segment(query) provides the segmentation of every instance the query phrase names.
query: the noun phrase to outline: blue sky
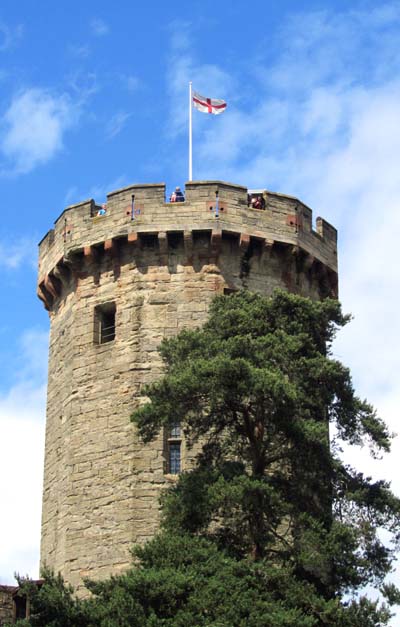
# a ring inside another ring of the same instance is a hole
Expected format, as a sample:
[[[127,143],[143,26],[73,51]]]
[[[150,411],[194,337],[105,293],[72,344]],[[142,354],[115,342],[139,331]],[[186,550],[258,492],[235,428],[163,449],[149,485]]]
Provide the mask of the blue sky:
[[[228,110],[219,117],[194,112],[194,179],[218,179],[295,195],[340,229],[340,293],[345,309],[355,316],[336,343],[335,353],[351,367],[360,396],[367,396],[396,432],[400,390],[397,374],[400,366],[398,311],[400,305],[397,251],[400,231],[400,45],[400,3],[239,0],[134,3],[122,0],[113,9],[108,1],[5,2],[0,7],[0,178],[1,200],[0,245],[0,362],[0,469],[4,487],[0,542],[0,582],[11,582],[14,570],[37,576],[48,317],[35,295],[37,243],[66,205],[91,197],[103,203],[107,192],[130,183],[166,181],[168,190],[187,181],[187,92],[189,79],[199,93],[228,101]],[[392,479],[395,490],[400,493],[395,461],[400,452],[397,441],[392,456],[372,465],[358,452],[359,463],[377,475]]]

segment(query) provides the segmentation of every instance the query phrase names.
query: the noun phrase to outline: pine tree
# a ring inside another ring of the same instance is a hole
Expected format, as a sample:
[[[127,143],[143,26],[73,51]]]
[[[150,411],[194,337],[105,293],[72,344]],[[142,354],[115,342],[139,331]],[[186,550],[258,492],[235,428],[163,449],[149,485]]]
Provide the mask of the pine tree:
[[[391,614],[389,606],[400,601],[399,590],[383,581],[391,569],[400,535],[400,503],[385,481],[374,481],[341,461],[341,444],[368,445],[373,456],[389,451],[391,434],[370,405],[355,395],[349,370],[332,356],[332,342],[338,329],[348,322],[337,301],[316,302],[278,291],[272,299],[245,292],[216,298],[211,307],[209,320],[202,329],[180,333],[178,337],[164,341],[160,349],[166,370],[163,377],[143,390],[149,401],[132,415],[143,441],[151,441],[162,430],[180,423],[187,444],[201,448],[194,468],[181,474],[175,486],[162,495],[162,530],[150,543],[134,550],[134,564],[127,574],[101,582],[86,582],[93,595],[89,601],[77,601],[59,579],[48,574],[44,586],[32,594],[32,626],[53,625],[169,627],[251,627],[387,626]],[[381,589],[388,601],[383,606],[358,594],[366,584]],[[59,622],[44,622],[49,617],[59,614]],[[380,530],[386,530],[386,543],[381,540]]]
[[[164,524],[166,528],[205,534],[238,558],[247,557],[292,567],[298,577],[313,584],[324,598],[338,598],[355,592],[365,585],[381,586],[390,569],[399,540],[399,502],[385,481],[373,481],[343,462],[340,456],[341,444],[368,445],[373,456],[389,451],[391,436],[386,426],[369,404],[356,397],[349,370],[331,355],[332,342],[338,329],[350,320],[341,313],[340,304],[332,299],[318,302],[278,291],[272,299],[245,292],[234,295],[215,298],[208,321],[202,330],[186,331],[162,344],[161,351],[165,366],[165,376],[144,390],[150,401],[132,415],[144,440],[149,441],[162,429],[179,422],[189,443],[202,442],[202,451],[194,471],[186,475],[164,499]],[[391,534],[392,544],[383,544],[378,529],[385,529]],[[336,435],[330,444],[329,430]]]

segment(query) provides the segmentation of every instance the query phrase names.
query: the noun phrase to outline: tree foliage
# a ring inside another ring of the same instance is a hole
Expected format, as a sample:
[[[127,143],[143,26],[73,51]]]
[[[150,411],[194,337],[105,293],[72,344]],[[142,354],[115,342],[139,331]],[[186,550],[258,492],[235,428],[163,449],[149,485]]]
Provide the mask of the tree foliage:
[[[237,627],[347,625],[377,626],[389,624],[390,610],[357,594],[366,585],[381,588],[390,604],[399,602],[399,591],[383,582],[391,568],[400,537],[400,504],[385,481],[374,481],[341,461],[340,444],[368,445],[374,457],[389,450],[391,435],[372,407],[355,395],[349,370],[332,356],[331,346],[337,329],[348,322],[336,300],[316,302],[280,291],[270,298],[244,292],[214,299],[208,321],[202,329],[182,332],[175,338],[163,341],[160,349],[166,371],[163,378],[143,389],[149,401],[132,415],[143,441],[152,441],[162,429],[180,423],[188,444],[200,447],[197,463],[162,498],[162,532],[134,555],[139,562],[128,574],[102,583],[87,583],[94,596],[90,601],[77,601],[67,592],[63,603],[77,622],[83,614],[85,622],[40,623],[44,608],[32,601],[38,618],[32,617],[31,625],[109,625]],[[49,578],[37,597],[55,608],[61,592],[57,578]],[[391,539],[385,543],[380,539],[382,528]]]
[[[315,584],[325,596],[349,593],[367,584],[380,585],[388,572],[399,537],[399,502],[384,481],[373,481],[342,462],[337,452],[339,440],[355,445],[368,444],[373,455],[390,450],[390,435],[385,425],[369,404],[356,397],[348,368],[332,357],[331,346],[337,329],[347,322],[337,301],[316,302],[279,291],[272,299],[248,293],[216,298],[212,305],[209,320],[202,330],[186,331],[162,344],[161,352],[165,365],[165,376],[144,390],[151,401],[136,412],[133,417],[144,440],[149,441],[163,428],[180,421],[188,442],[202,442],[202,451],[195,471],[182,479],[175,490],[166,495],[164,507],[165,523],[180,524],[183,531],[208,533],[239,558],[248,555],[293,564],[297,572]],[[384,546],[377,532],[380,527],[392,533],[393,547]],[[333,447],[329,442],[329,428],[337,434]]]

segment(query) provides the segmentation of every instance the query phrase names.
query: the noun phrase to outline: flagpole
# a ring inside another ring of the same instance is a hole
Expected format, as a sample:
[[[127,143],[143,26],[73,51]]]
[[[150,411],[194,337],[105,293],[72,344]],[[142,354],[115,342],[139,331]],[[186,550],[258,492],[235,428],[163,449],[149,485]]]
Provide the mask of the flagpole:
[[[189,181],[192,181],[192,108],[193,110],[192,103],[192,83],[190,80],[189,85]]]

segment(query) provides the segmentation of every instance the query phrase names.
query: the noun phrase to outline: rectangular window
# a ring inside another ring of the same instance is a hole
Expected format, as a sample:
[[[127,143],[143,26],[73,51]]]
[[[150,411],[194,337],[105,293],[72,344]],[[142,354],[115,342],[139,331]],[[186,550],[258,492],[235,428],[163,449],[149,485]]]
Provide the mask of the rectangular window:
[[[166,440],[167,473],[176,475],[181,472],[181,452],[182,446],[181,427],[178,422],[172,425],[169,430]]]
[[[179,474],[181,469],[181,443],[175,442],[169,442],[169,468],[170,474]]]
[[[116,307],[114,302],[106,303],[95,307],[94,326],[94,342],[97,344],[102,344],[110,342],[115,339],[115,325]]]
[[[14,596],[14,613],[15,619],[22,619],[29,618],[29,615],[27,611],[27,600],[26,596]]]

